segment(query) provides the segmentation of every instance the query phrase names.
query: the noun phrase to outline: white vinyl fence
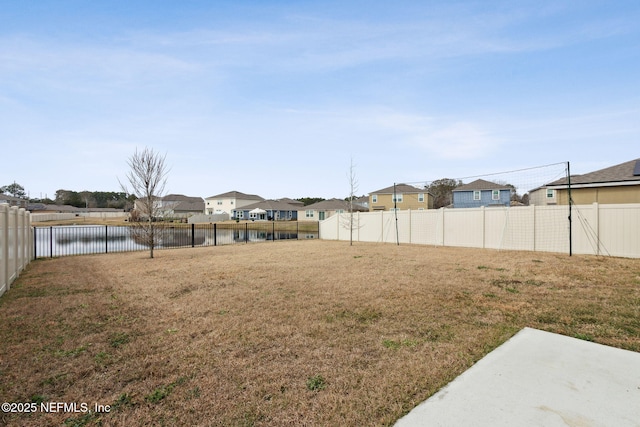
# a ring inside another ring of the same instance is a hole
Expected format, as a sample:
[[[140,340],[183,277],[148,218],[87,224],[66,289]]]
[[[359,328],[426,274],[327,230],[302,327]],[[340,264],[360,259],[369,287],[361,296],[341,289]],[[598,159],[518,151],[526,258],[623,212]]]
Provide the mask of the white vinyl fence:
[[[522,206],[518,207],[502,207],[459,209],[447,209],[393,212],[387,211],[355,213],[352,228],[354,242],[371,242],[470,247],[511,250],[520,250],[570,253],[569,206]],[[595,203],[591,205],[572,205],[571,249],[573,254],[588,254],[640,258],[640,204],[602,205]],[[350,240],[350,215],[346,213],[335,215],[320,222],[320,238],[330,240]]]
[[[97,211],[95,212],[60,213],[32,213],[31,216],[32,222],[54,221],[75,219],[82,220],[85,218],[97,218],[101,219],[120,218],[128,218],[130,213],[124,212],[103,212]]]
[[[30,213],[23,208],[11,207],[3,202],[0,206],[0,296],[9,289],[11,284],[32,259],[33,249],[33,241],[31,227]]]

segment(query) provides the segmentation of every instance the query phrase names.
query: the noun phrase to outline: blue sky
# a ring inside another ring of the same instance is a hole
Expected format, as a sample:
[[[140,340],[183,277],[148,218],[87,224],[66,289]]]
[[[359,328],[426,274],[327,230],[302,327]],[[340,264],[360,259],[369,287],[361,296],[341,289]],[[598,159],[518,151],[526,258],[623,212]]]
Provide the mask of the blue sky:
[[[353,160],[358,195],[400,183],[464,177],[570,161],[572,173],[585,173],[640,157],[640,1],[194,1],[0,1],[0,140],[2,144],[0,186],[17,181],[34,197],[54,196],[56,190],[119,191],[118,178],[124,182],[129,158],[137,148],[149,147],[165,155],[170,168],[166,192],[205,197],[235,190],[268,198],[345,197],[350,193],[349,168]]]

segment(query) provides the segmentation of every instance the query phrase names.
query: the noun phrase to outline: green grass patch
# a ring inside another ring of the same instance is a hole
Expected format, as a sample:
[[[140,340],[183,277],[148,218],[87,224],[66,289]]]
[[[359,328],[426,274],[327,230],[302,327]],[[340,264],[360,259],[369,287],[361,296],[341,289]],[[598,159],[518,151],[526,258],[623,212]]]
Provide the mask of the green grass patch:
[[[109,338],[109,343],[113,348],[117,348],[121,346],[130,342],[131,338],[128,333],[120,332],[113,335]]]
[[[75,357],[87,351],[88,347],[88,346],[83,345],[74,349],[66,350],[59,350],[55,352],[56,356],[61,357]]]
[[[308,390],[312,391],[317,392],[324,389],[326,387],[326,383],[324,378],[323,377],[323,376],[318,374],[318,375],[313,376],[308,378],[306,384]]]
[[[587,341],[592,342],[594,342],[594,338],[593,336],[589,334],[579,333],[575,333],[574,336],[576,338]]]
[[[157,403],[164,399],[172,393],[173,389],[177,386],[182,384],[188,380],[186,377],[180,377],[178,380],[167,385],[159,387],[149,394],[145,396],[145,400],[151,403]]]

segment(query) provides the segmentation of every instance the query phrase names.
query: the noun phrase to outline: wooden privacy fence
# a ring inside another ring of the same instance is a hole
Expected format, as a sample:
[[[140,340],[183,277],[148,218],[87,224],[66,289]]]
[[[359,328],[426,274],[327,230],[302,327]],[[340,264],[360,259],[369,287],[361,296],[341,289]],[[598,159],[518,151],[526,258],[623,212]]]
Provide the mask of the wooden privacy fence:
[[[571,232],[569,228],[569,205],[474,208],[464,209],[447,209],[412,211],[387,211],[354,213],[352,222],[348,213],[336,215],[320,222],[320,238],[331,240],[349,240],[352,232],[353,242],[371,242],[470,247],[511,250],[523,250],[565,253],[586,254],[640,258],[640,204],[627,204],[605,205],[595,203],[591,205],[573,205],[571,212]]]
[[[33,242],[31,230],[31,224],[30,213],[23,208],[11,207],[7,204],[1,202],[0,207],[0,296],[9,289],[11,284],[28,264],[31,260],[33,251]]]

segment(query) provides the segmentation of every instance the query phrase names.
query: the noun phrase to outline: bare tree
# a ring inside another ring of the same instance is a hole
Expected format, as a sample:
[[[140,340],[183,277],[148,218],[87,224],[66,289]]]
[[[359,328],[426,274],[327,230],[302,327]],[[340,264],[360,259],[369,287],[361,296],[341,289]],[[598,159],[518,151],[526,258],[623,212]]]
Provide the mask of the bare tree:
[[[356,223],[357,222],[354,216],[354,200],[357,198],[356,193],[358,190],[358,182],[356,178],[355,171],[355,166],[353,162],[353,158],[351,158],[348,178],[349,180],[350,191],[347,203],[347,207],[349,215],[348,220],[343,222],[343,226],[349,230],[350,234],[350,245],[353,245],[353,231],[358,227]]]
[[[149,247],[150,251],[150,258],[154,258],[154,248],[159,240],[162,224],[157,221],[162,208],[161,199],[165,189],[168,170],[165,163],[166,155],[162,156],[150,148],[145,147],[143,151],[136,151],[128,160],[129,172],[126,179],[131,187],[131,193],[126,185],[120,184],[123,191],[136,197],[134,208],[131,217],[131,233],[135,240]]]

